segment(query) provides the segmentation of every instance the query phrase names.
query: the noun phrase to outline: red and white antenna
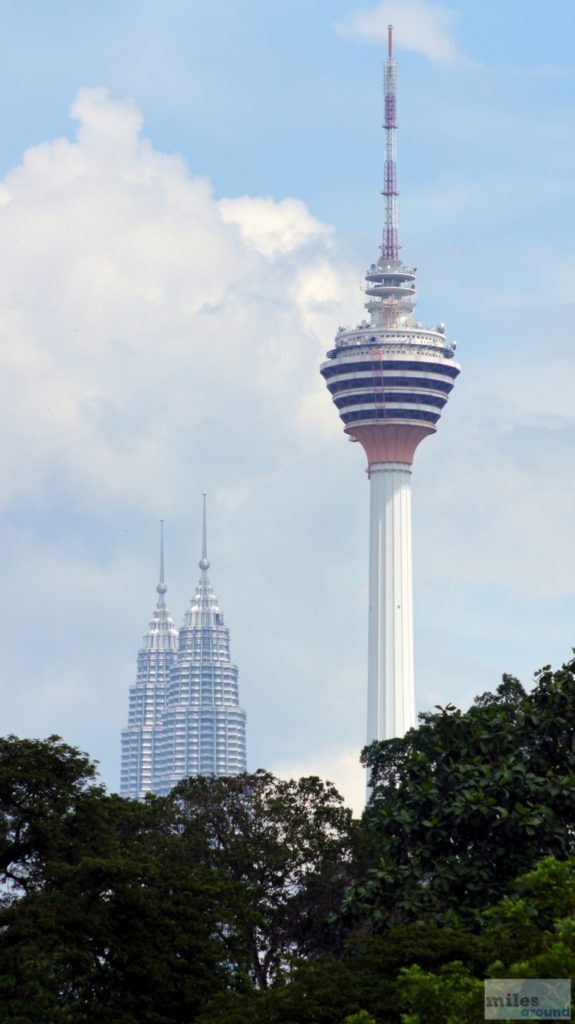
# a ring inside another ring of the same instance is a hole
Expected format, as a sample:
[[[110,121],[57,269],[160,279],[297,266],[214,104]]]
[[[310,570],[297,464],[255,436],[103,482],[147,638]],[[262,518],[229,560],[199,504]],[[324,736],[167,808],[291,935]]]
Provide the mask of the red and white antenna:
[[[397,204],[396,139],[397,122],[396,118],[397,66],[393,56],[393,25],[388,25],[388,56],[384,65],[383,78],[384,104],[385,152],[383,195],[385,199],[385,222],[381,252],[383,260],[399,260]]]

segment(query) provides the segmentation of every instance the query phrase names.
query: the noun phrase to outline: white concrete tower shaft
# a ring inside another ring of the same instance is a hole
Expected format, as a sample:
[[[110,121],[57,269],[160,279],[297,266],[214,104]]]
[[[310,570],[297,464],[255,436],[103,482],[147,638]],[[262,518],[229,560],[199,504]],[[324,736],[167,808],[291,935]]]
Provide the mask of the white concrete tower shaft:
[[[413,635],[411,508],[411,465],[398,463],[375,463],[370,466],[370,553],[369,578],[368,682],[367,741],[403,735],[415,724]]]
[[[385,219],[379,259],[366,272],[366,308],[370,317],[352,328],[340,327],[321,370],[350,440],[359,442],[366,453],[370,483],[370,542],[367,741],[380,740],[402,735],[415,724],[412,584],[411,497],[411,467],[418,444],[434,432],[460,369],[454,359],[455,344],[447,341],[443,323],[432,330],[413,320],[415,301],[415,269],[404,265],[399,256],[396,156],[397,108],[397,67],[393,55],[393,31],[389,26],[388,51],[384,67],[384,111],[385,147],[384,180]]]

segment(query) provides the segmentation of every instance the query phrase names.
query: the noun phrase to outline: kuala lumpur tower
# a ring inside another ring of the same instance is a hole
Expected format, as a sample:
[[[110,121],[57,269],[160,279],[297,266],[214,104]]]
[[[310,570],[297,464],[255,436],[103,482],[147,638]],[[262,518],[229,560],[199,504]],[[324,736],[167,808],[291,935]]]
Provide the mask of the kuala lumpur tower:
[[[446,341],[444,324],[429,330],[413,320],[415,301],[415,269],[405,266],[400,258],[397,226],[396,113],[397,66],[393,56],[393,29],[388,27],[388,56],[384,66],[384,114],[385,144],[384,187],[385,221],[379,260],[370,266],[366,274],[367,309],[371,317],[354,328],[340,328],[321,370],[350,440],[361,443],[367,457],[370,486],[370,542],[367,742],[404,735],[415,723],[412,591],[411,499],[411,468],[416,448],[423,439],[433,433],[460,369],[453,359],[456,344]]]

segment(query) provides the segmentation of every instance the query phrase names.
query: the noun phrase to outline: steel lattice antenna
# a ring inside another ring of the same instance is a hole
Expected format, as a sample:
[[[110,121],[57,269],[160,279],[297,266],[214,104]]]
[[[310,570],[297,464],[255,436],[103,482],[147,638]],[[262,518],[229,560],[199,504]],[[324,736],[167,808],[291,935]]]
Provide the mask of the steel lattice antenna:
[[[388,56],[383,69],[384,113],[385,145],[384,183],[383,194],[385,201],[385,222],[381,251],[382,261],[399,260],[397,200],[398,195],[397,184],[397,146],[396,142],[397,120],[397,65],[393,57],[393,25],[388,25]]]

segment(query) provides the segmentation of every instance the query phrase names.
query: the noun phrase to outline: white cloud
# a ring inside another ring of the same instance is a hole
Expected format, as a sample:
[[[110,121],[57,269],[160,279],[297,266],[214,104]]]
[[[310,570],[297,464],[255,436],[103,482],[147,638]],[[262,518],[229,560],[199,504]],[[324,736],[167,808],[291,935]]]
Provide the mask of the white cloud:
[[[358,11],[341,21],[337,26],[338,33],[346,38],[358,39],[378,44],[386,44],[388,25],[394,24],[394,37],[400,47],[420,54],[433,62],[448,64],[464,60],[451,34],[457,15],[452,9],[420,0],[386,0],[376,6]]]
[[[287,198],[277,202],[268,197],[257,197],[243,196],[237,198],[220,200],[219,206],[225,224],[235,224],[239,227],[243,240],[264,255],[270,257],[291,252],[305,245],[310,241],[329,240],[331,230],[311,216],[304,203],[297,199]]]
[[[292,779],[308,776],[316,776],[333,783],[344,799],[345,804],[351,808],[358,818],[364,810],[366,799],[366,774],[359,762],[359,751],[339,750],[327,750],[292,764],[281,764],[272,768],[273,772],[281,778]]]
[[[241,197],[216,201],[208,181],[192,177],[182,159],[161,153],[139,135],[143,117],[133,102],[113,100],[102,88],[80,90],[70,112],[80,122],[75,140],[59,139],[31,148],[4,180],[1,206],[0,256],[4,270],[0,283],[0,400],[17,442],[0,453],[1,498],[40,492],[56,480],[99,502],[121,498],[157,506],[158,492],[149,486],[150,467],[162,466],[166,492],[171,493],[182,465],[175,438],[197,444],[200,432],[208,430],[213,448],[227,444],[233,418],[243,431],[258,431],[264,418],[269,444],[275,431],[268,407],[281,411],[280,430],[298,419],[298,398],[315,374],[315,353],[327,347],[338,318],[338,273],[330,253],[330,229],[313,218],[300,200]]]

